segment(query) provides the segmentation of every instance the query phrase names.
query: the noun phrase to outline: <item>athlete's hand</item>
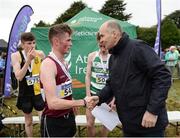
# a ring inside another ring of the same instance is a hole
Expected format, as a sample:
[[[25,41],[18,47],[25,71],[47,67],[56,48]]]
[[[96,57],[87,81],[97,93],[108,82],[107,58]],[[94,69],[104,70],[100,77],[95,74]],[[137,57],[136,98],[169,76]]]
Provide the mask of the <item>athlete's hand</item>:
[[[87,96],[85,98],[87,105],[86,105],[89,110],[92,110],[96,105],[99,101],[99,97],[97,96],[89,96],[91,97]]]
[[[33,48],[29,50],[27,54],[27,61],[32,61],[35,57],[36,55],[35,48]]]

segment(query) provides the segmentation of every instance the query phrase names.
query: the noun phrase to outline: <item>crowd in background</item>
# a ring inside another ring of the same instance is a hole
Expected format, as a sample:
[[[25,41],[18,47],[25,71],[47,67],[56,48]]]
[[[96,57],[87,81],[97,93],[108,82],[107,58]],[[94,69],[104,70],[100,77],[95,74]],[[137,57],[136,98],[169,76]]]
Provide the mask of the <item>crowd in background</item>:
[[[162,53],[161,57],[162,61],[164,61],[166,65],[166,66],[170,71],[172,75],[172,78],[175,78],[173,77],[176,70],[177,70],[177,76],[179,80],[180,78],[180,46],[170,46],[169,48],[165,49],[164,50]]]
[[[3,81],[4,74],[5,64],[6,56],[6,52],[0,51],[0,95],[2,95]]]

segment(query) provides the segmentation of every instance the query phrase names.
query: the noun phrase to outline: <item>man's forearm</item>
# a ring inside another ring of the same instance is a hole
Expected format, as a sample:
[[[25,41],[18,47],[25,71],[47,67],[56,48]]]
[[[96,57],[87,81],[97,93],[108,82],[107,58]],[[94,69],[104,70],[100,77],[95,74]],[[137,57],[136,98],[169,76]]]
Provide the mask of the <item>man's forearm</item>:
[[[99,92],[99,95],[98,93],[99,101],[98,105],[100,105],[100,104],[105,102],[109,100],[109,99],[113,97],[113,95],[112,95],[110,87],[107,85]]]
[[[24,77],[28,69],[29,65],[31,62],[30,61],[26,61],[24,65],[16,74],[16,76],[17,80],[21,81]]]
[[[86,76],[85,80],[86,82],[85,81],[86,87],[86,96],[91,96],[90,91],[90,77]]]

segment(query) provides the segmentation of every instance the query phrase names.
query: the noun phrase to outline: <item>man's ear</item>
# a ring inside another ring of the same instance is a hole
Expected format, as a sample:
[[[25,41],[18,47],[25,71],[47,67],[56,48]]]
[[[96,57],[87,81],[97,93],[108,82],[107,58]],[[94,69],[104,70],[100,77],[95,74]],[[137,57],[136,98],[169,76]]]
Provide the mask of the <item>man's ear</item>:
[[[57,37],[53,37],[52,40],[55,46],[57,46],[59,42],[59,39]]]
[[[112,33],[113,36],[116,40],[118,33],[117,35],[117,31],[113,30]]]
[[[21,43],[20,46],[23,50],[24,49],[24,45],[22,41]]]

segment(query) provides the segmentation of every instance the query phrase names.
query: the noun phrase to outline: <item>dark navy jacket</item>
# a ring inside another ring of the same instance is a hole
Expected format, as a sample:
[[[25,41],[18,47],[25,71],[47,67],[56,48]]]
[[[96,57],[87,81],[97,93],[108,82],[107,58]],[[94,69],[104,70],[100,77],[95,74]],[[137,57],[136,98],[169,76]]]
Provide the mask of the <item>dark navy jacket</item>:
[[[116,46],[109,50],[112,55],[109,62],[109,67],[110,75],[106,85],[102,90],[99,95],[100,100],[99,104],[106,101],[114,95],[116,100],[115,102],[119,118],[122,123],[124,132],[131,133],[145,133],[152,132],[165,129],[168,123],[166,107],[166,103],[165,100],[167,99],[168,91],[171,85],[171,77],[170,73],[166,68],[164,64],[160,59],[153,49],[144,42],[139,40],[133,40],[128,37],[124,32],[122,37],[119,41]],[[156,115],[158,115],[158,119],[155,127],[151,128],[145,128],[141,126],[142,119],[144,114],[146,110]]]

